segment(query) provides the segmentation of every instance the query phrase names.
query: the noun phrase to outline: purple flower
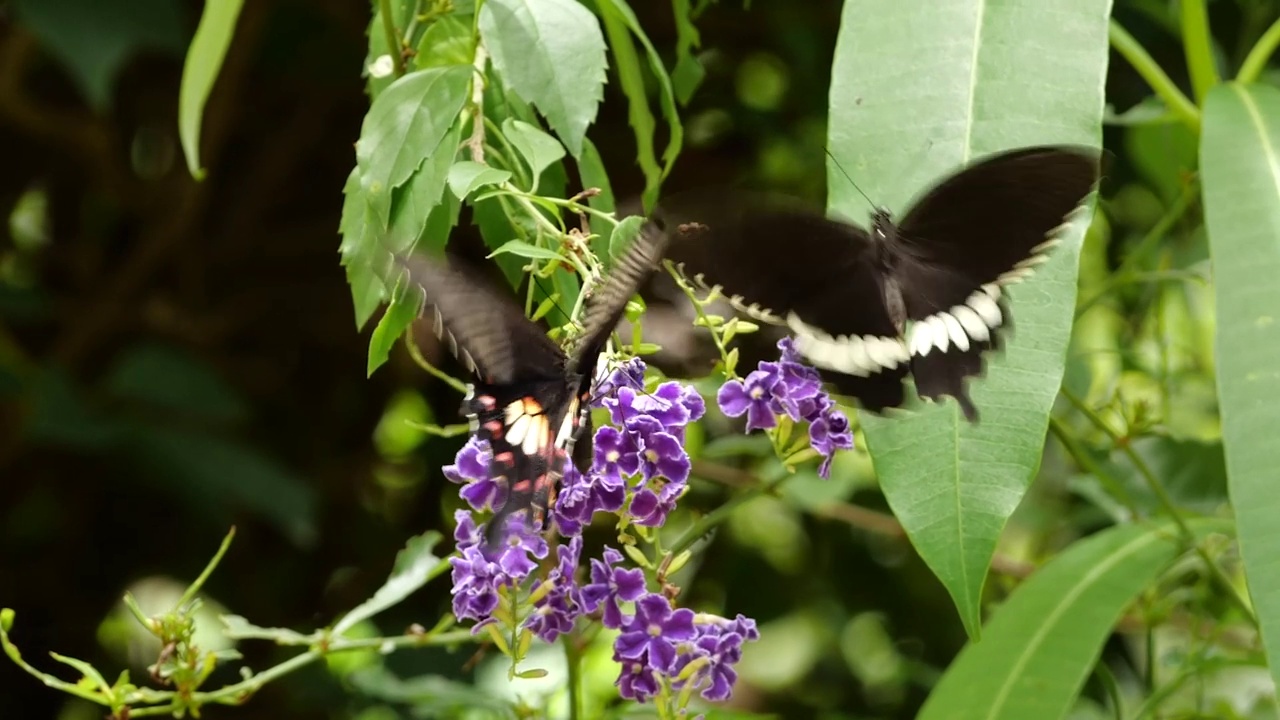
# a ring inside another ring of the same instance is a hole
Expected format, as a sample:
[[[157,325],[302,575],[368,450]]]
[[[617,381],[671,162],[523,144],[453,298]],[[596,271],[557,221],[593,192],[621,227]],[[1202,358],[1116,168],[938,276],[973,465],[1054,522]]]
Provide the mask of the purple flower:
[[[714,616],[699,616],[696,628],[697,634],[693,642],[682,646],[682,650],[671,673],[674,677],[695,661],[701,661],[699,666],[685,682],[691,682],[696,687],[700,687],[702,696],[707,700],[724,701],[730,696],[737,674],[733,667],[741,658],[743,641],[758,639],[759,635],[754,621],[739,614],[734,621]]]
[[[807,407],[813,407],[817,405],[814,401],[822,394],[820,377],[815,369],[793,362],[781,362],[777,364],[779,380],[773,388],[773,397],[778,409],[786,413],[795,421],[812,419],[806,415]]]
[[[743,381],[729,380],[722,386],[717,395],[717,400],[722,410],[727,416],[736,417],[747,414],[746,430],[749,432],[755,429],[768,429],[776,426],[775,414],[771,406],[772,388],[778,381],[776,375],[763,370],[757,370],[750,373]]]
[[[594,470],[584,477],[570,462],[566,467],[552,511],[552,515],[562,536],[572,536],[580,533],[582,528],[590,524],[596,512],[617,512],[625,502],[626,493],[624,484],[606,483]]]
[[[488,443],[473,435],[459,451],[453,465],[443,466],[442,471],[446,478],[452,482],[463,484],[460,495],[474,510],[480,511],[500,507],[505,500],[505,488],[490,476],[490,466],[492,455]]]
[[[647,656],[649,666],[657,671],[666,673],[673,667],[677,654],[676,643],[691,640],[694,636],[694,612],[686,608],[673,610],[668,600],[662,595],[651,593],[636,601],[636,612],[614,643],[615,655],[632,661]]]
[[[460,557],[451,558],[452,578],[453,612],[459,620],[469,618],[482,621],[488,619],[499,603],[498,587],[506,583],[507,579],[496,563],[489,561],[477,547],[470,547],[463,551]]]
[[[515,580],[523,580],[538,566],[531,558],[543,559],[548,553],[549,549],[546,541],[541,534],[534,530],[517,514],[509,517],[504,536],[505,542],[498,554],[496,561],[502,571]]]
[[[550,589],[534,603],[534,609],[525,626],[545,642],[554,642],[559,635],[570,631],[582,611],[578,599],[579,591],[574,582],[574,576],[577,568],[582,547],[582,536],[576,536],[568,544],[557,547],[558,564],[545,582],[551,583]]]
[[[673,509],[685,486],[683,483],[667,483],[656,491],[653,486],[645,487],[636,492],[628,509],[628,513],[632,516],[637,525],[656,527],[663,525],[667,516]]]
[[[602,623],[606,628],[617,629],[628,619],[623,617],[617,601],[635,601],[645,592],[645,581],[643,572],[639,569],[630,569],[614,566],[623,560],[623,555],[619,551],[606,546],[603,555],[603,560],[591,559],[590,583],[581,588],[580,595],[580,603],[584,612],[594,612],[603,604]]]
[[[615,653],[614,660],[621,665],[621,671],[618,679],[615,684],[619,687],[619,694],[626,699],[642,702],[656,695],[659,689],[657,678],[654,672],[643,662],[621,658]]]
[[[780,361],[786,363],[804,364],[804,359],[795,347],[793,338],[789,337],[784,337],[776,344],[780,351]]]
[[[594,462],[592,469],[602,483],[613,485],[622,485],[624,475],[634,475],[640,468],[639,448],[630,432],[621,432],[616,428],[604,425],[597,430],[594,441]]]
[[[590,404],[594,407],[604,407],[604,399],[623,387],[639,389],[643,388],[646,365],[640,358],[633,358],[620,364],[602,381],[596,385],[595,396]]]
[[[687,480],[691,465],[689,458],[682,444],[671,434],[665,431],[659,422],[650,416],[639,416],[628,421],[626,429],[637,437],[641,451],[639,456],[643,478],[646,482],[660,476],[681,484]]]
[[[832,407],[813,420],[809,428],[810,446],[825,457],[818,469],[819,476],[825,479],[829,477],[831,466],[836,449],[853,449],[853,437],[847,416]]]

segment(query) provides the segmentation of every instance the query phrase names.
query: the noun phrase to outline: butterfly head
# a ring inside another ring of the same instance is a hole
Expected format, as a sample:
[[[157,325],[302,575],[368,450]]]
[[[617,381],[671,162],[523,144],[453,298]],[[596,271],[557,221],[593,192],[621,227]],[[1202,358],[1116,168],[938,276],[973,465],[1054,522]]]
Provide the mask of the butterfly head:
[[[880,244],[892,242],[893,237],[896,235],[896,227],[892,220],[892,216],[889,210],[882,206],[877,206],[873,211],[871,215],[871,234],[874,241]]]

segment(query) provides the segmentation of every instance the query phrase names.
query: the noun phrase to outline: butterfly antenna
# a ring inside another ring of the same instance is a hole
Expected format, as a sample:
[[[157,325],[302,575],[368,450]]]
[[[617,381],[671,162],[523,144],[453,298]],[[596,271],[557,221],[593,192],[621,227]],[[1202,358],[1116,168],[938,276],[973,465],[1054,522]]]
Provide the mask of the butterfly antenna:
[[[843,168],[833,155],[828,149],[824,148],[826,154],[841,173],[857,191],[867,201],[871,208],[876,208],[877,204],[869,197]]]

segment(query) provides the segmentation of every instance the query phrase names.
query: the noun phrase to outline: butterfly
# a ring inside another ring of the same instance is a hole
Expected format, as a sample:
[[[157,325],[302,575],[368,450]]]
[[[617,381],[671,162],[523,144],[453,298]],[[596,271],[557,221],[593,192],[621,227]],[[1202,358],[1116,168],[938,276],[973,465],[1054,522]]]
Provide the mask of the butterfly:
[[[966,390],[966,379],[983,373],[983,354],[1000,346],[1000,332],[1012,326],[1004,289],[1030,276],[1061,240],[1062,233],[1095,186],[1099,175],[1100,151],[1085,146],[1035,146],[989,155],[947,176],[915,200],[897,223],[885,207],[872,211],[870,230],[821,215],[795,201],[743,193],[691,194],[660,202],[648,221],[672,236],[665,258],[702,289],[722,292],[739,312],[791,329],[796,347],[841,394],[857,399],[863,408],[876,413],[904,404],[903,380],[911,374],[919,397],[934,401],[952,395],[969,421],[976,422],[979,414]]]
[[[489,444],[492,454],[489,475],[505,488],[506,502],[497,510],[485,534],[490,549],[502,541],[510,517],[523,513],[535,529],[541,529],[569,458],[582,473],[588,471],[592,458],[590,395],[598,361],[630,298],[658,265],[668,237],[649,226],[613,262],[611,269],[594,288],[589,288],[581,320],[582,332],[566,354],[537,323],[528,319],[513,298],[499,292],[456,257],[396,256],[410,283],[422,293],[424,316],[430,310],[437,336],[446,343],[451,353],[475,376],[460,410],[470,419],[472,433]]]

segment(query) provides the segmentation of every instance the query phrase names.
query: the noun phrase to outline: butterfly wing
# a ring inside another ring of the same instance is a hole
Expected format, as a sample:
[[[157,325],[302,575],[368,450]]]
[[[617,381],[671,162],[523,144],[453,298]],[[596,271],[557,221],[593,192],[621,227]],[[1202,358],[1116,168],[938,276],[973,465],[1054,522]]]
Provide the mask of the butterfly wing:
[[[978,415],[965,390],[965,379],[983,372],[983,353],[998,346],[1000,331],[1008,329],[1010,320],[1003,289],[1030,276],[1059,242],[1058,233],[1094,187],[1098,179],[1100,152],[1089,147],[1037,146],[997,154],[965,168],[933,188],[913,205],[896,229],[894,280],[901,290],[908,319],[913,323],[908,335],[912,372],[919,395],[928,398],[955,397],[971,422]]]
[[[415,254],[397,257],[397,262],[407,273],[409,281],[421,291],[425,301],[423,312],[434,315],[434,329],[438,337],[446,343],[453,355],[483,382],[496,385],[557,377],[564,367],[565,355],[539,326],[528,319],[508,294],[501,294],[481,275],[458,259],[444,256],[438,258]]]
[[[500,501],[487,532],[490,548],[500,541],[510,516],[525,510],[536,528],[541,526],[554,493],[554,484],[565,453],[557,448],[556,438],[566,413],[571,411],[564,374],[566,357],[535,322],[528,320],[509,296],[503,296],[483,278],[456,258],[416,255],[396,259],[425,297],[424,311],[434,314],[436,335],[446,342],[455,356],[478,377],[461,407],[471,421],[475,436],[488,443],[493,453],[489,475],[507,491],[505,501]]]
[[[745,193],[717,194],[703,193],[664,201],[652,218],[672,236],[667,256],[687,277],[707,289],[719,288],[735,308],[761,321],[789,326],[796,336],[797,347],[841,394],[856,398],[862,407],[875,412],[900,405],[904,398],[902,383],[907,371],[905,350],[885,302],[880,277],[872,260],[868,233],[855,225],[825,218],[789,200]]]

